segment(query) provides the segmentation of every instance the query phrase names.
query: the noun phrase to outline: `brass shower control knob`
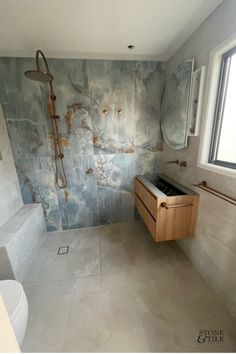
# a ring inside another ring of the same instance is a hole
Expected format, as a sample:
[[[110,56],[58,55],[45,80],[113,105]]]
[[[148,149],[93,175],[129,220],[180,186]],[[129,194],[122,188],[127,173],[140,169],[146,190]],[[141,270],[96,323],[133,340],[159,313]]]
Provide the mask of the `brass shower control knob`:
[[[58,159],[63,159],[64,158],[64,154],[63,153],[59,153],[57,156]]]
[[[86,171],[86,174],[91,175],[92,175],[94,171],[92,170],[94,169],[90,168]]]

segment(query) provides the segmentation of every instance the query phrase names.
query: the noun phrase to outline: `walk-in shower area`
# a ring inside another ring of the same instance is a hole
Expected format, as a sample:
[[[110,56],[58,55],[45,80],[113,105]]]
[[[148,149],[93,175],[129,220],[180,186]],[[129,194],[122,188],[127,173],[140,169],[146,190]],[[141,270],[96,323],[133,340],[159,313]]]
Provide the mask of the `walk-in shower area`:
[[[235,91],[236,85],[236,0],[69,0],[20,0],[0,0],[0,353],[15,352],[38,353],[101,353],[236,352],[236,159]]]

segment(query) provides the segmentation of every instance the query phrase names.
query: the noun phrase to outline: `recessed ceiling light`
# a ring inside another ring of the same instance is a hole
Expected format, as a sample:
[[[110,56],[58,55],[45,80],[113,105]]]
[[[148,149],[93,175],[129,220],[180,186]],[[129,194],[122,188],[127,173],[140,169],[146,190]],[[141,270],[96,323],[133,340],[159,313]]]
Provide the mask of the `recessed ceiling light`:
[[[129,46],[128,44],[128,49],[130,49],[130,50],[134,49],[134,45],[130,44]]]

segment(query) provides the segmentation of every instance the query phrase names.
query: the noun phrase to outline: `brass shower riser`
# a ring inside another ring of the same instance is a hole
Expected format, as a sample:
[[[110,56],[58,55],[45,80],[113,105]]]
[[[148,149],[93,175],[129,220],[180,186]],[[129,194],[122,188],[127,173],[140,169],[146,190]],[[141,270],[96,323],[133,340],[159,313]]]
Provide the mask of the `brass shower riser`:
[[[54,139],[54,147],[55,169],[55,180],[57,187],[61,189],[65,188],[67,184],[67,180],[64,168],[63,161],[64,156],[61,150],[60,138],[57,125],[57,120],[61,117],[56,114],[55,106],[56,96],[54,95],[52,82],[54,77],[50,73],[48,64],[46,58],[41,50],[37,50],[36,55],[36,70],[25,71],[25,76],[32,80],[41,82],[45,83],[49,83],[50,93],[47,97],[47,102],[48,114],[52,121],[52,132]],[[43,61],[46,68],[46,73],[40,69],[39,56],[41,56]]]

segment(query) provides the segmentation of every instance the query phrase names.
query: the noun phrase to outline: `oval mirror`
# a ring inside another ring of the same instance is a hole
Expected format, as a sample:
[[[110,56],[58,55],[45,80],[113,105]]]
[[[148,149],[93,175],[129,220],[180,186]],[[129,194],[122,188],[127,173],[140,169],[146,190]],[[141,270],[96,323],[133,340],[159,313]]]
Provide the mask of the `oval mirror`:
[[[176,150],[181,149],[187,146],[188,128],[188,121],[189,107],[191,86],[193,71],[194,59],[188,59],[183,62],[177,67],[176,72],[172,74],[163,99],[161,113],[161,128],[163,136],[166,142],[172,149]]]

